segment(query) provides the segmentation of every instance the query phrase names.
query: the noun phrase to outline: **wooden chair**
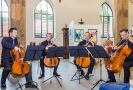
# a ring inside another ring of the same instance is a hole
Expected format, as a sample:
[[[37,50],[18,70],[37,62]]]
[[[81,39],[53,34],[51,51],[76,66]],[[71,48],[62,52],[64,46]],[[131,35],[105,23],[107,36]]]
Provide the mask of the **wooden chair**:
[[[30,42],[30,46],[31,45],[35,46],[35,42]]]

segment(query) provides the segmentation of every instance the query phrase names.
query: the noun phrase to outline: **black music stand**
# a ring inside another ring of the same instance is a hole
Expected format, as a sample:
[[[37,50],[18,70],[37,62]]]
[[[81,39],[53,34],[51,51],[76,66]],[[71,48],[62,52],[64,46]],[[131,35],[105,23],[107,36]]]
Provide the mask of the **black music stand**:
[[[31,45],[27,46],[27,48],[23,61],[31,61],[30,63],[31,75],[32,73],[32,61],[34,60],[40,59],[41,56],[43,51],[44,51],[45,46],[44,45],[36,46],[29,46]],[[24,90],[22,88],[22,86],[26,85],[26,83],[22,85],[19,84],[19,86],[16,90],[20,88],[22,89],[20,90]],[[37,86],[36,88],[39,90],[38,86],[37,82],[33,81],[31,82],[34,82]]]
[[[90,53],[93,58],[109,58],[110,57],[102,46],[97,46],[93,47],[88,47],[86,48]],[[102,60],[100,60],[100,80],[98,80],[94,85],[93,83],[94,87],[90,90],[94,90],[92,89],[98,84],[103,81],[104,82],[105,82],[102,78],[102,62],[101,64]]]
[[[47,58],[51,58],[50,59],[52,63],[52,58],[55,57],[63,57],[66,49],[66,47],[62,47],[64,46],[60,47],[49,47],[47,55]],[[60,78],[61,80],[63,79],[58,76],[53,75],[53,76],[42,82],[43,83],[51,79],[50,84],[52,83],[52,78],[54,78],[54,76],[60,85],[62,88],[62,86],[59,80]]]
[[[70,47],[69,48],[70,52],[70,56],[77,57],[77,58],[82,57],[88,57],[88,52],[85,48],[84,46],[72,46]],[[81,74],[82,69],[82,65],[84,61],[84,59],[82,59],[82,61],[81,65],[77,65],[81,68],[79,69],[77,69],[76,73],[74,74],[70,81],[79,80],[79,85],[80,83],[80,79],[82,79],[84,77],[86,79],[85,75]],[[76,75],[78,72],[79,73],[80,73],[78,78]],[[77,77],[77,79],[73,79],[75,76]]]

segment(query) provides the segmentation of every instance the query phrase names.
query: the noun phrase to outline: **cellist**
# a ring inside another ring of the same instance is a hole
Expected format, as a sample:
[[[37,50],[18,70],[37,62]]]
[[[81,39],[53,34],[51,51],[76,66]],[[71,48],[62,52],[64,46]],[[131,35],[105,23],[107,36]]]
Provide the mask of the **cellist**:
[[[10,50],[15,49],[16,51],[20,51],[20,48],[16,47],[18,44],[17,37],[16,39],[18,32],[16,28],[10,28],[9,32],[8,30],[9,36],[10,37],[4,37],[1,42],[2,46],[2,52],[1,59],[2,57],[1,62],[4,68],[2,72],[1,81],[1,88],[6,89],[6,78],[10,72],[12,68],[11,63],[13,62],[13,58],[11,57]],[[32,82],[32,75],[30,70],[29,73],[25,75],[26,79],[27,84],[26,82],[26,88],[36,88],[37,86],[33,83]]]
[[[89,42],[91,35],[89,32],[85,32],[84,39],[83,41],[79,42],[78,46],[83,46],[88,44],[92,46],[96,45],[91,41]],[[91,57],[90,61],[90,65],[88,69],[87,74],[85,76],[87,81],[88,79],[89,81],[89,74],[92,73],[95,63],[95,59]],[[76,65],[77,69],[80,69],[82,67],[79,67],[76,63],[76,60],[74,60],[75,65]],[[84,72],[82,69],[81,74],[86,74]]]
[[[45,58],[45,56],[47,55],[46,49],[48,49],[48,48],[45,48],[44,52],[43,53],[40,60],[40,67],[42,72],[41,75],[38,77],[40,80],[41,78],[45,77],[45,74],[44,73],[45,73],[45,70],[44,70],[44,58]],[[52,39],[52,34],[51,33],[48,33],[46,34],[46,40],[41,43],[41,45],[48,46],[48,45],[51,45],[52,42],[51,42],[51,39]],[[61,76],[57,72],[58,65],[56,67],[54,67],[54,71],[53,71],[53,74],[54,76]],[[58,62],[60,62],[60,59],[58,58]],[[54,44],[55,47],[58,47]],[[60,64],[58,63],[58,64]]]
[[[129,83],[130,71],[130,67],[132,67],[133,65],[133,49],[132,51],[129,55],[124,61],[125,62],[123,66],[124,72],[124,83]],[[118,42],[118,44],[114,47],[113,51],[117,50],[118,48],[119,50],[119,46],[123,44],[126,40],[128,40],[126,44],[131,48],[133,48],[133,40],[130,36],[129,38],[129,34],[128,29],[123,29],[121,30],[120,31],[120,36],[122,40]],[[108,75],[109,80],[105,82],[107,83],[112,82],[116,82],[116,80],[113,72],[112,72],[108,70],[107,69]]]

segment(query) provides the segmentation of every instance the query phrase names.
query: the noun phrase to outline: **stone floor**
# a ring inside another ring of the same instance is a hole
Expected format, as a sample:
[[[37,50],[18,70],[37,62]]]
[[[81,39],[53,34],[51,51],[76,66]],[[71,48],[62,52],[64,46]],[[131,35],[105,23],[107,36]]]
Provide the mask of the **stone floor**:
[[[91,76],[89,80],[81,79],[81,83],[79,84],[78,80],[74,81],[70,81],[70,80],[76,71],[77,70],[75,66],[74,64],[73,66],[73,64],[68,61],[70,60],[61,60],[60,64],[59,65],[58,72],[61,76],[62,80],[63,78],[62,82],[60,79],[60,81],[62,85],[62,87],[60,87],[60,86],[55,78],[52,79],[52,84],[50,84],[50,80],[44,83],[42,83],[43,81],[52,76],[53,69],[47,68],[45,68],[45,78],[43,79],[38,80],[39,73],[40,68],[38,68],[38,61],[36,61],[32,62],[32,70],[33,80],[37,82],[39,87],[37,87],[41,90],[91,90],[91,87],[92,89],[94,83],[100,79],[100,66],[98,62],[95,66],[95,68],[93,72],[94,76]],[[11,75],[9,78],[9,80],[7,80],[7,89],[5,90],[14,90],[18,87],[17,80],[17,79],[12,77]],[[107,79],[107,74],[106,70],[104,66],[104,65],[103,63],[102,70],[102,79],[106,81]],[[121,73],[121,80],[118,80],[118,74],[116,74],[116,78],[118,82],[119,82],[123,80],[123,76]],[[101,83],[103,83],[104,82],[100,82],[100,84],[99,84],[92,90],[99,90],[99,87]],[[37,90],[37,89],[26,88],[26,89],[25,88],[25,85],[23,88],[24,90]],[[25,78],[23,78],[22,81],[20,81],[23,85],[25,82]],[[84,69],[86,73],[87,70],[88,69]],[[0,71],[1,74],[2,70],[2,68]],[[22,89],[17,89],[20,90]]]

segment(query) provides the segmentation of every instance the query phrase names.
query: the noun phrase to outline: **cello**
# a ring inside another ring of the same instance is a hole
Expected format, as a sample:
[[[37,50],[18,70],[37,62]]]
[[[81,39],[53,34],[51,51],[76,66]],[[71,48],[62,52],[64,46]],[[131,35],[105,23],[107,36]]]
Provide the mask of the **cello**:
[[[49,58],[48,59],[46,55],[45,57],[44,60],[44,64],[47,68],[48,67],[52,68],[57,66],[59,62],[57,57]],[[48,48],[51,47],[55,47],[55,45],[53,44],[57,39],[61,33],[60,32],[53,42],[51,41],[50,45],[47,45],[45,48],[45,53],[49,52],[48,51]]]
[[[47,58],[47,56],[45,56],[44,60],[44,64],[47,68],[48,67],[52,68],[57,66],[59,62],[58,60],[59,59],[55,57],[51,58]],[[55,47],[54,44],[51,43],[50,47]],[[46,54],[48,52],[48,48],[47,47]]]
[[[27,62],[25,62],[21,59],[24,57],[25,53],[25,49],[21,47],[20,46],[20,51],[17,51],[14,49],[11,50],[10,53],[13,59],[12,69],[11,72],[12,76],[20,76],[28,73],[30,69],[30,68]],[[17,45],[16,47],[18,47]]]
[[[77,65],[83,68],[86,68],[90,66],[90,60],[91,62],[90,58],[91,59],[90,53],[88,53],[88,57],[80,57],[76,58],[76,65]],[[91,42],[84,45],[83,46],[89,47],[94,46],[94,42],[92,42],[92,40],[94,36],[91,35],[89,40],[87,41]],[[97,30],[94,34],[95,36],[97,34]]]
[[[88,52],[88,57],[80,57],[76,58],[76,65],[77,65],[83,68],[86,68],[90,66],[90,58],[91,60],[90,55]]]
[[[132,49],[126,44],[128,41],[129,40],[125,40],[125,42],[121,45],[119,47],[116,51],[112,54],[110,59],[106,59],[105,62],[105,68],[114,73],[118,73],[123,67],[124,61],[127,56],[128,58],[128,56],[132,51]],[[120,43],[122,41],[121,39]]]

